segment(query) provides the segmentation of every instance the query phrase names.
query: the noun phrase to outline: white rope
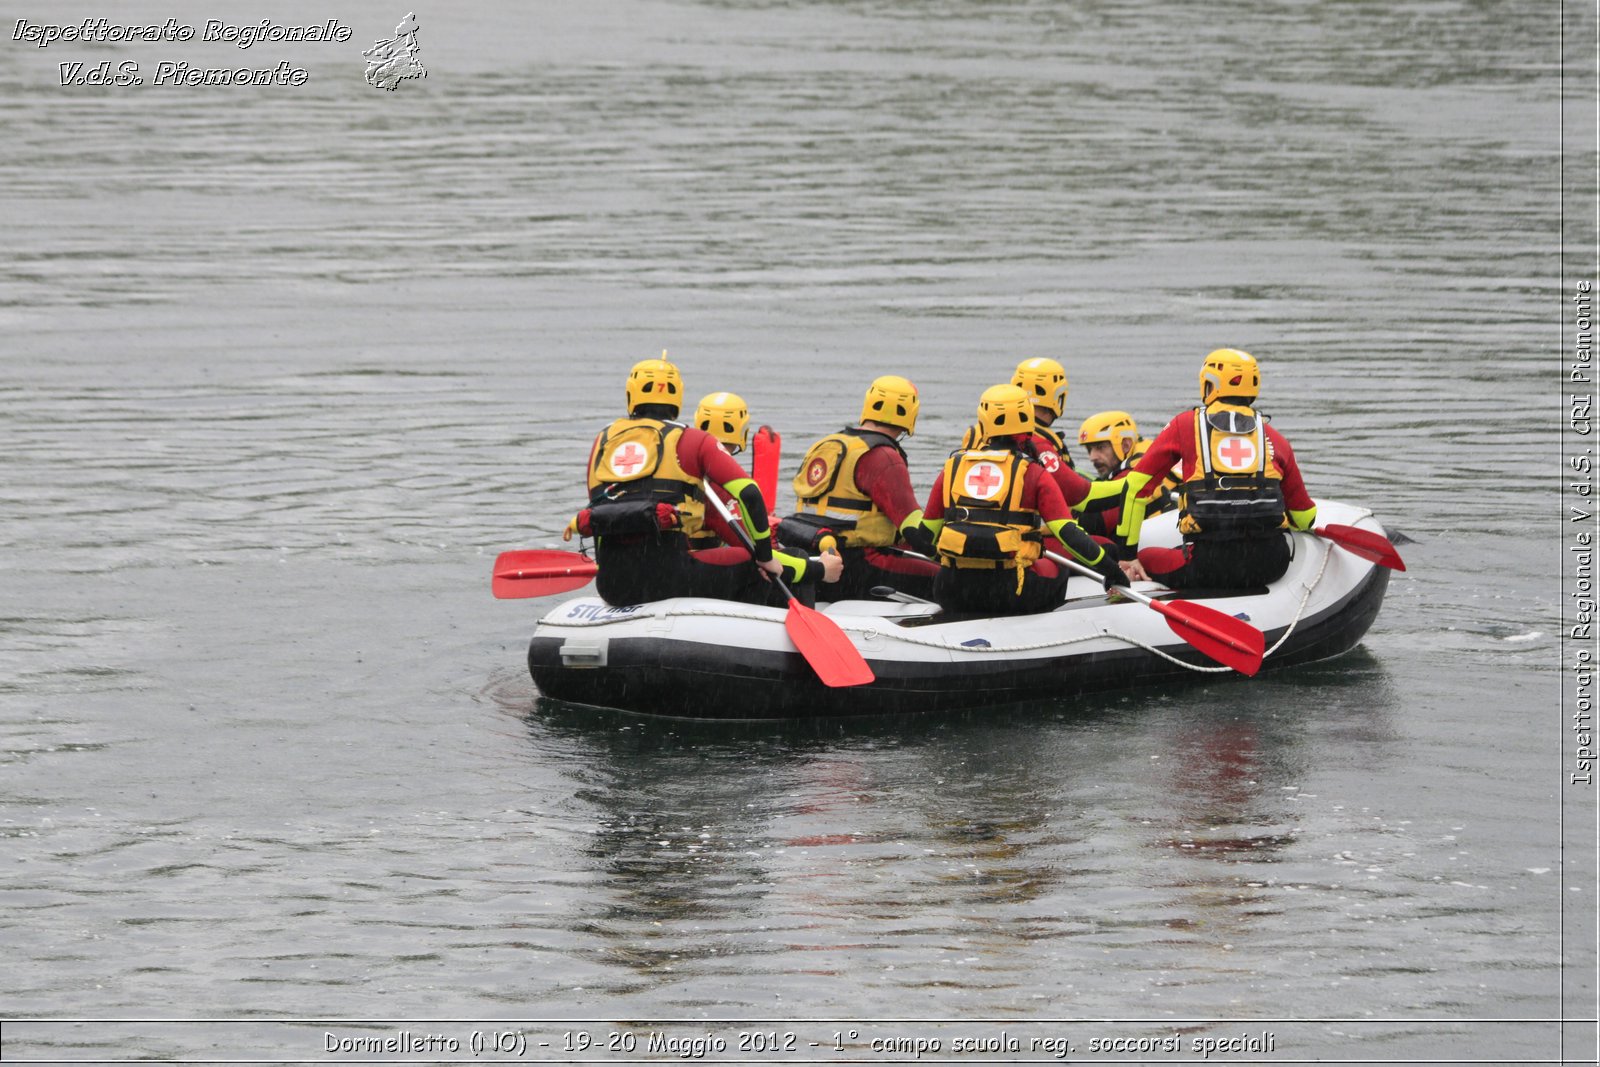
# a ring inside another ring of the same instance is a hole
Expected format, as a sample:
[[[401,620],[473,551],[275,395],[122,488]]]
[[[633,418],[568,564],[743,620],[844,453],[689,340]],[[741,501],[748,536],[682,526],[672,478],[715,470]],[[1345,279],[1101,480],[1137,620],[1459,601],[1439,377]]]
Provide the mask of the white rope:
[[[706,616],[719,618],[740,619],[749,621],[780,622],[769,614],[759,614],[748,611],[738,611],[707,607],[697,607],[695,608],[675,608],[659,613],[661,617],[687,616]]]
[[[1107,632],[1103,630],[1097,633],[1026,644],[1004,645],[974,645],[952,644],[948,641],[895,632],[884,635],[901,642],[955,652],[1006,653],[1032,651],[1065,646],[1097,639]],[[868,637],[877,636],[884,631],[873,629],[857,631]]]
[[[1323,558],[1317,573],[1309,583],[1300,583],[1305,592],[1289,625],[1279,640],[1263,653],[1263,659],[1271,655],[1288,640],[1297,626],[1314,591],[1324,576],[1327,564],[1332,555],[1332,545],[1323,545]],[[1314,540],[1321,545],[1320,539],[1307,538],[1308,543]]]
[[[1102,631],[1105,635],[1119,639],[1150,652],[1159,657],[1177,665],[1199,673],[1220,673],[1234,671],[1232,667],[1224,665],[1208,666],[1190,663],[1174,656],[1157,647],[1153,646],[1133,637],[1109,631]]]

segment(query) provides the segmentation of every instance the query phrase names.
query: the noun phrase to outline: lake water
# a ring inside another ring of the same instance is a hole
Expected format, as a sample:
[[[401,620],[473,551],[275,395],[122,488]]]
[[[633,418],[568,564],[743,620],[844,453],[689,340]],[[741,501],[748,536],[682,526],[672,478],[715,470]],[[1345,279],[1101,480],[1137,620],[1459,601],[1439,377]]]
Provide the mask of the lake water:
[[[137,1],[114,6],[117,22],[343,22],[350,42],[34,44],[14,39],[15,22],[73,23],[114,9],[13,3],[0,36],[3,373],[0,381],[0,1001],[6,1059],[510,1060],[666,1058],[785,1059],[1594,1062],[1595,1054],[1595,786],[1573,781],[1577,584],[1564,457],[1588,447],[1567,425],[1577,280],[1594,278],[1594,10],[1532,3],[728,2],[487,3],[416,10],[425,76],[385,93],[364,84],[362,50],[392,31],[404,8]],[[909,720],[706,725],[603,713],[540,700],[523,663],[533,622],[552,602],[491,600],[488,565],[500,550],[551,545],[576,506],[589,439],[620,410],[627,367],[667,348],[694,396],[732,388],[798,450],[855,415],[871,377],[901,372],[921,386],[924,412],[908,452],[920,487],[970,420],[978,393],[1028,355],[1060,358],[1071,378],[1066,427],[1106,407],[1131,410],[1149,435],[1193,397],[1200,358],[1223,344],[1250,349],[1264,364],[1263,406],[1294,444],[1314,495],[1362,503],[1415,540],[1364,645],[1339,661],[1257,678]],[[107,61],[306,69],[300,87],[61,86],[57,63]]]

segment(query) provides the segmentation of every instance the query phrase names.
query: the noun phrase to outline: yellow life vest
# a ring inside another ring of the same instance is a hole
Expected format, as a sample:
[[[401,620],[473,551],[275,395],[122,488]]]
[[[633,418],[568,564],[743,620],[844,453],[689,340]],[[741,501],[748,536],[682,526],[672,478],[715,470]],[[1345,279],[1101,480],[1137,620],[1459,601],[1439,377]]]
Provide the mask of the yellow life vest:
[[[677,447],[685,426],[656,419],[627,417],[614,421],[598,437],[588,475],[591,506],[618,502],[669,503],[677,510],[683,532],[691,538],[698,536],[704,525],[704,507],[700,480],[689,475],[678,462]]]
[[[1273,463],[1271,445],[1265,434],[1264,422],[1251,408],[1226,405],[1196,408],[1196,462],[1188,478],[1181,485],[1179,531],[1189,538],[1233,539],[1258,536],[1289,527],[1281,485],[1282,476]]]
[[[945,464],[942,484],[943,522],[936,544],[940,564],[947,567],[991,569],[1014,566],[1020,573],[1040,557],[1042,546],[1041,519],[1036,509],[1023,507],[1022,500],[1029,459],[1017,452],[1006,450],[973,450],[954,452]]]
[[[887,435],[859,428],[848,428],[818,440],[808,450],[792,483],[797,499],[796,514],[822,517],[844,548],[882,547],[894,544],[897,532],[893,523],[856,484],[855,475],[857,464],[872,448],[887,445],[901,451],[897,442]]]

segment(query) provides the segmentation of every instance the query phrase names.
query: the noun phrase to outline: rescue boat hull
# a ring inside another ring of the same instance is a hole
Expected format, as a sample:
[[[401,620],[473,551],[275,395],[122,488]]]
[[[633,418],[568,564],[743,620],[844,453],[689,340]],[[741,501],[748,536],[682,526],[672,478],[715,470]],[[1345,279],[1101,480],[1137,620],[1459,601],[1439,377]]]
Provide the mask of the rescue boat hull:
[[[949,618],[930,605],[877,601],[845,601],[821,607],[863,654],[876,676],[872,684],[833,689],[822,684],[784,632],[784,610],[693,597],[615,608],[590,595],[559,604],[539,622],[528,652],[529,671],[543,695],[565,701],[655,715],[692,718],[767,719],[936,712],[1044,698],[1067,699],[1091,692],[1238,675],[1210,660],[1172,631],[1158,613],[1130,600],[1111,601],[1095,580],[1072,578],[1065,604],[1050,613],[1006,618]],[[1196,590],[1183,597],[1245,619],[1265,632],[1267,651],[1262,670],[1276,670],[1338,656],[1358,644],[1380,611],[1390,572],[1310,534],[1294,534],[1294,558],[1286,575],[1268,588],[1212,595]],[[1319,505],[1321,519],[1383,532],[1368,512],[1328,501]],[[1144,544],[1179,543],[1170,515],[1148,521]],[[1179,596],[1153,583],[1140,583],[1142,592],[1165,599]]]

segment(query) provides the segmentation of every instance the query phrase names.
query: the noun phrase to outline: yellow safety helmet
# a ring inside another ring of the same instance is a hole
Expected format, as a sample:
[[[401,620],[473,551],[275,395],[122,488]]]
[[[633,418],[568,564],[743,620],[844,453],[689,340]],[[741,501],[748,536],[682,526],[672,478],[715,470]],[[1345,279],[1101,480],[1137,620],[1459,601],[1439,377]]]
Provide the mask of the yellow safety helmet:
[[[873,381],[866,393],[860,418],[862,422],[873,421],[903,429],[908,435],[913,432],[920,406],[920,402],[916,386],[903,376],[881,376]]]
[[[1259,396],[1260,382],[1259,366],[1253,356],[1241,350],[1225,348],[1213,351],[1207,356],[1199,375],[1200,392],[1202,405],[1208,405],[1223,397],[1246,402],[1253,401]]]
[[[701,399],[693,418],[693,425],[709,433],[726,446],[731,453],[738,453],[748,445],[750,413],[745,402],[739,395],[728,392],[716,392]]]
[[[1036,427],[1033,403],[1027,392],[1019,386],[1007,384],[992,386],[982,394],[977,409],[980,428],[985,438],[990,438],[1032,433]]]
[[[1036,405],[1049,411],[1053,417],[1060,417],[1064,410],[1064,403],[1068,393],[1068,381],[1063,367],[1058,361],[1046,358],[1032,358],[1024,361],[1018,365],[1012,379],[1012,384],[1023,389]]]
[[[1134,419],[1126,412],[1113,410],[1098,413],[1085,420],[1081,426],[1078,437],[1080,444],[1090,445],[1102,442],[1110,442],[1119,461],[1126,461],[1140,437]]]
[[[642,405],[653,404],[665,404],[677,410],[682,408],[683,384],[681,374],[675,365],[662,358],[642,361],[633,366],[627,380],[627,408],[630,413]]]

